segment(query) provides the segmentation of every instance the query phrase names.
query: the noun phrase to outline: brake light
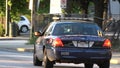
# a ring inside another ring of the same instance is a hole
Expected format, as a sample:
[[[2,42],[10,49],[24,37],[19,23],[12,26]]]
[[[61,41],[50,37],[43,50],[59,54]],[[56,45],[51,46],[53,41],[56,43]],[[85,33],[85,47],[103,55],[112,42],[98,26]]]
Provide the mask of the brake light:
[[[57,38],[53,40],[52,46],[57,47],[63,47],[64,46],[60,38]]]
[[[111,41],[108,39],[107,38],[104,42],[103,47],[105,47],[110,48],[111,46]]]

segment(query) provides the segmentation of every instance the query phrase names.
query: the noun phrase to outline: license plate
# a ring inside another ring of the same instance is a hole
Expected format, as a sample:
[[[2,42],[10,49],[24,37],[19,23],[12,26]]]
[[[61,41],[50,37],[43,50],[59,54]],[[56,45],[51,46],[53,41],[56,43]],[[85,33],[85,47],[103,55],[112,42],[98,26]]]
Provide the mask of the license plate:
[[[69,53],[70,52],[61,52],[61,55],[67,55],[68,57]]]
[[[76,41],[72,41],[75,47],[93,47],[91,46],[95,43],[93,42],[86,42]]]

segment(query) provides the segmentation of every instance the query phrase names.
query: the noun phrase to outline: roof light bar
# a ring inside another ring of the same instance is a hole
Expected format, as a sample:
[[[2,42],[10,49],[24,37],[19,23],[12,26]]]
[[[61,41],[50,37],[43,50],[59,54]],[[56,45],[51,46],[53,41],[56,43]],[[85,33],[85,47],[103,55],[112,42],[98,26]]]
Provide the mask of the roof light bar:
[[[85,18],[73,17],[53,17],[53,20],[81,20],[88,21],[92,21],[94,19],[90,18]]]

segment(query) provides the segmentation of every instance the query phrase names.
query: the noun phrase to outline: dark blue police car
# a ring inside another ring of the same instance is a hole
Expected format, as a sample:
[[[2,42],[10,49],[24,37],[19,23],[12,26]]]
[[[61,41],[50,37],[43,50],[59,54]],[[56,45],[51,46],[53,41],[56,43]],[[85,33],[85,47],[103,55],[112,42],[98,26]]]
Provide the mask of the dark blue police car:
[[[35,34],[39,35],[39,36],[35,43],[34,47],[33,62],[35,66],[41,66],[43,61],[44,65],[44,68],[53,68],[54,64],[57,63],[76,63],[74,64],[84,63],[85,67],[86,68],[93,68],[93,65],[96,64],[101,68],[109,68],[110,66],[110,60],[112,55],[111,52],[111,43],[109,39],[105,38],[102,31],[98,26],[98,25],[90,21],[85,21],[67,20],[58,20],[60,21],[55,21],[51,23],[50,24],[43,32],[38,32]]]

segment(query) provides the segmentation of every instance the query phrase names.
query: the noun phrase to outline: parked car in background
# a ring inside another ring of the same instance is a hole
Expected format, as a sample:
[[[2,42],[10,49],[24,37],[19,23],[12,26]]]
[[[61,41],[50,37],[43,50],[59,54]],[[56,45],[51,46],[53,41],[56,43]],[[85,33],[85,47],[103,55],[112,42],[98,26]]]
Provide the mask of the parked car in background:
[[[30,23],[28,19],[26,18],[28,17],[22,16],[21,15],[20,20],[18,23],[19,31],[23,33],[28,32],[30,28]]]
[[[85,67],[86,68],[93,68],[93,65],[96,64],[101,68],[109,68],[110,66],[110,60],[112,55],[111,50],[111,41],[108,39],[104,37],[104,33],[102,31],[99,27],[98,25],[91,21],[84,21],[78,20],[75,18],[77,20],[62,20],[51,22],[47,28],[42,32],[36,32],[35,35],[38,36],[39,36],[35,43],[34,48],[33,60],[33,64],[36,66],[41,66],[43,61],[44,65],[44,68],[53,68],[54,64],[57,63],[76,63],[74,64],[84,63]],[[70,18],[66,18],[64,19],[68,19]],[[72,19],[71,17],[70,19]]]

